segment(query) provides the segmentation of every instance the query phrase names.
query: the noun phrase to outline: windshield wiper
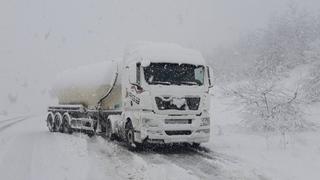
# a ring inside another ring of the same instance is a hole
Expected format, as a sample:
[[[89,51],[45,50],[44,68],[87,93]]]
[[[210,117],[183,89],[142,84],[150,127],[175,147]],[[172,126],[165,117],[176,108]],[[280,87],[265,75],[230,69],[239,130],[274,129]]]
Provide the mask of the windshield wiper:
[[[171,83],[170,82],[160,81],[153,81],[150,83],[154,84],[158,84],[167,85],[171,85]]]
[[[182,81],[179,83],[183,84],[192,85],[198,85],[198,83],[190,81]]]

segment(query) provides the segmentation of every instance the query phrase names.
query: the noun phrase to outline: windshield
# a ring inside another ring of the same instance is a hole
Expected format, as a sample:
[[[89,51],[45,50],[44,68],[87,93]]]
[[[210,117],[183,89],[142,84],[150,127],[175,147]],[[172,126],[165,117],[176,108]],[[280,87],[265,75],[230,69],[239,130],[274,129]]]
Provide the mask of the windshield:
[[[198,66],[190,64],[165,63],[152,63],[148,66],[144,68],[144,73],[145,79],[148,84],[155,84],[172,85],[170,84],[179,85],[199,85],[199,86],[203,85],[204,79],[204,66]]]

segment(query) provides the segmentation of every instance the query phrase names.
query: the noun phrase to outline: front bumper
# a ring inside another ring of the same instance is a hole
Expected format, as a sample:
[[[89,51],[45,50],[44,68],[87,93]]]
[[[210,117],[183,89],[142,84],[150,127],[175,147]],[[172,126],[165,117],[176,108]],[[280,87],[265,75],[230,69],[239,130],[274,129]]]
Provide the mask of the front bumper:
[[[176,116],[162,115],[151,113],[143,113],[141,116],[141,129],[140,133],[137,133],[137,140],[140,139],[141,141],[146,140],[150,143],[185,143],[183,142],[190,143],[199,143],[208,142],[210,137],[210,124],[204,125],[201,123],[203,118],[208,117],[208,115],[200,115],[202,116],[190,115]],[[145,121],[149,121],[146,123]]]

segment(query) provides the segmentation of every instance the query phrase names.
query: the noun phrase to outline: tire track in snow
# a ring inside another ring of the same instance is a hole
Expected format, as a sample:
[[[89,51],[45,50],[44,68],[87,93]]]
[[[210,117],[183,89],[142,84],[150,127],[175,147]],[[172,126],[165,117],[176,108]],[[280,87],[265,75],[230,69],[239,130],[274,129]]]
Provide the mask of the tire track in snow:
[[[201,156],[210,160],[214,160],[229,163],[239,163],[240,161],[234,157],[226,155],[226,154],[219,153],[211,150],[205,147],[201,147],[195,148],[189,147],[188,151],[189,150]]]
[[[213,153],[209,150],[206,152],[200,152],[192,148],[188,147],[180,146],[176,146],[172,149],[166,149],[170,146],[166,146],[155,149],[151,149],[147,148],[142,151],[134,152],[129,151],[122,142],[111,142],[104,139],[104,138],[99,137],[96,139],[89,139],[88,141],[91,152],[96,151],[94,152],[101,155],[99,156],[106,156],[103,158],[109,158],[113,161],[115,166],[121,169],[116,168],[116,174],[120,174],[122,178],[144,179],[143,175],[146,171],[141,164],[148,164],[148,166],[161,167],[165,167],[165,166],[182,169],[186,172],[192,176],[195,176],[201,179],[226,179],[222,172],[221,167],[217,165],[216,161],[228,161],[228,158],[224,158],[222,155]],[[140,163],[139,168],[135,168],[135,158],[141,159]],[[164,171],[170,171],[169,168],[165,168]],[[127,166],[123,169],[123,165]],[[93,145],[96,148],[92,148]],[[143,173],[139,174],[138,172]],[[100,141],[96,140],[100,139]]]
[[[101,166],[107,166],[103,168],[110,172],[110,169],[113,175],[113,179],[133,179],[150,180],[148,179],[157,180],[166,180],[187,179],[192,180],[201,179],[205,179],[202,177],[200,177],[190,171],[185,169],[178,165],[164,158],[158,153],[153,153],[143,154],[144,151],[140,152],[135,152],[129,151],[123,142],[114,141],[112,142],[105,139],[101,137],[96,137],[88,140],[89,147],[92,155],[98,155],[98,160],[105,164]],[[93,163],[97,163],[96,161]]]
[[[213,179],[217,180],[234,179],[246,179],[251,180],[261,179],[265,180],[269,178],[267,178],[258,172],[253,169],[247,169],[245,163],[238,159],[234,157],[221,153],[216,152],[206,148],[205,147],[193,148],[189,146],[178,145],[170,146],[161,146],[153,149],[151,148],[146,148],[142,151],[135,152],[131,152],[122,144],[124,143],[114,142],[113,144],[117,144],[123,151],[127,151],[132,154],[138,156],[149,165],[154,166],[159,166],[163,165],[171,167],[178,167],[185,170],[185,172],[200,179]],[[170,172],[169,168],[166,168],[165,172],[166,170]]]
[[[15,120],[15,121],[7,124],[3,126],[0,127],[0,133],[6,129],[19,123],[28,119],[30,119],[31,116],[27,116],[22,118],[21,119],[17,118],[9,119],[4,121],[11,121]],[[20,120],[17,120],[15,119],[19,119]]]
[[[17,116],[19,117],[15,117],[3,120],[0,120],[0,124],[2,124],[9,121],[12,121],[22,118],[26,117],[24,116]]]
[[[200,179],[227,179],[223,175],[221,168],[216,162],[219,158],[206,154],[201,154],[195,151],[189,147],[181,146],[165,146],[159,148],[148,151],[143,151],[139,153],[145,160],[154,163],[170,163],[184,169],[191,174],[196,176]]]
[[[234,157],[213,151],[205,147],[193,148],[189,146],[184,146],[180,145],[174,146],[166,146],[154,148],[146,148],[141,151],[133,152],[129,151],[123,142],[115,141],[111,142],[100,136],[97,136],[90,138],[85,135],[80,137],[87,139],[87,148],[91,159],[90,164],[91,169],[90,174],[95,176],[95,179],[104,179],[107,177],[113,179],[151,179],[158,179],[160,178],[155,178],[153,173],[157,173],[160,175],[163,173],[168,176],[175,175],[179,172],[189,177],[196,177],[196,179],[213,179],[217,180],[232,179],[268,179],[268,178],[247,168],[245,163]],[[177,178],[184,179],[183,177],[175,177]],[[90,179],[91,175],[87,177]]]
[[[97,137],[87,138],[88,146],[88,151],[91,156],[92,169],[92,173],[95,173],[96,179],[108,179],[120,179],[118,180],[127,179],[146,179],[144,176],[145,169],[144,169],[143,165],[135,160],[135,154],[129,151],[119,143],[115,143],[108,141],[102,137],[96,136]]]
[[[237,179],[268,180],[269,178],[259,171],[253,167],[247,167],[246,163],[235,157],[221,153],[216,152],[209,149],[205,147],[199,147],[197,148],[191,148],[188,150],[195,152],[197,155],[205,157],[209,161],[216,164],[221,167],[221,174],[227,176],[222,176],[222,179]]]
[[[221,180],[230,179],[235,179],[258,180],[265,180],[269,179],[263,174],[262,174],[255,169],[247,166],[246,163],[235,157],[213,151],[204,147],[194,148],[191,147],[183,148],[183,146],[179,148],[171,153],[155,152],[162,154],[163,158],[168,160],[188,170],[192,171],[198,175],[202,179],[223,179]],[[175,151],[178,151],[177,154]]]

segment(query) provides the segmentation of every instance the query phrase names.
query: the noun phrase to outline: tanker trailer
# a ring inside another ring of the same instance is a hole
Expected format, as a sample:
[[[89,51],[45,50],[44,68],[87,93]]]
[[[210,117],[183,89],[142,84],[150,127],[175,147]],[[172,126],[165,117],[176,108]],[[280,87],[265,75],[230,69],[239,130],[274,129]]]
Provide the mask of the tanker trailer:
[[[107,61],[70,70],[63,72],[57,76],[52,90],[53,94],[57,97],[59,105],[48,107],[47,125],[50,131],[55,131],[72,133],[74,131],[82,131],[90,134],[94,134],[100,122],[99,119],[103,119],[105,115],[112,114],[120,114],[121,112],[122,101],[120,77],[119,72],[120,61],[112,60],[114,61]]]
[[[71,133],[76,130],[105,135],[109,140],[117,139],[125,141],[131,150],[145,143],[165,144],[178,143],[187,143],[197,146],[209,140],[210,134],[210,119],[209,110],[210,100],[209,89],[212,85],[212,72],[199,52],[173,44],[161,43],[138,43],[126,49],[124,57],[121,61],[110,61],[65,72],[59,75],[54,91],[59,101],[59,105],[48,107],[47,123],[49,130]]]

